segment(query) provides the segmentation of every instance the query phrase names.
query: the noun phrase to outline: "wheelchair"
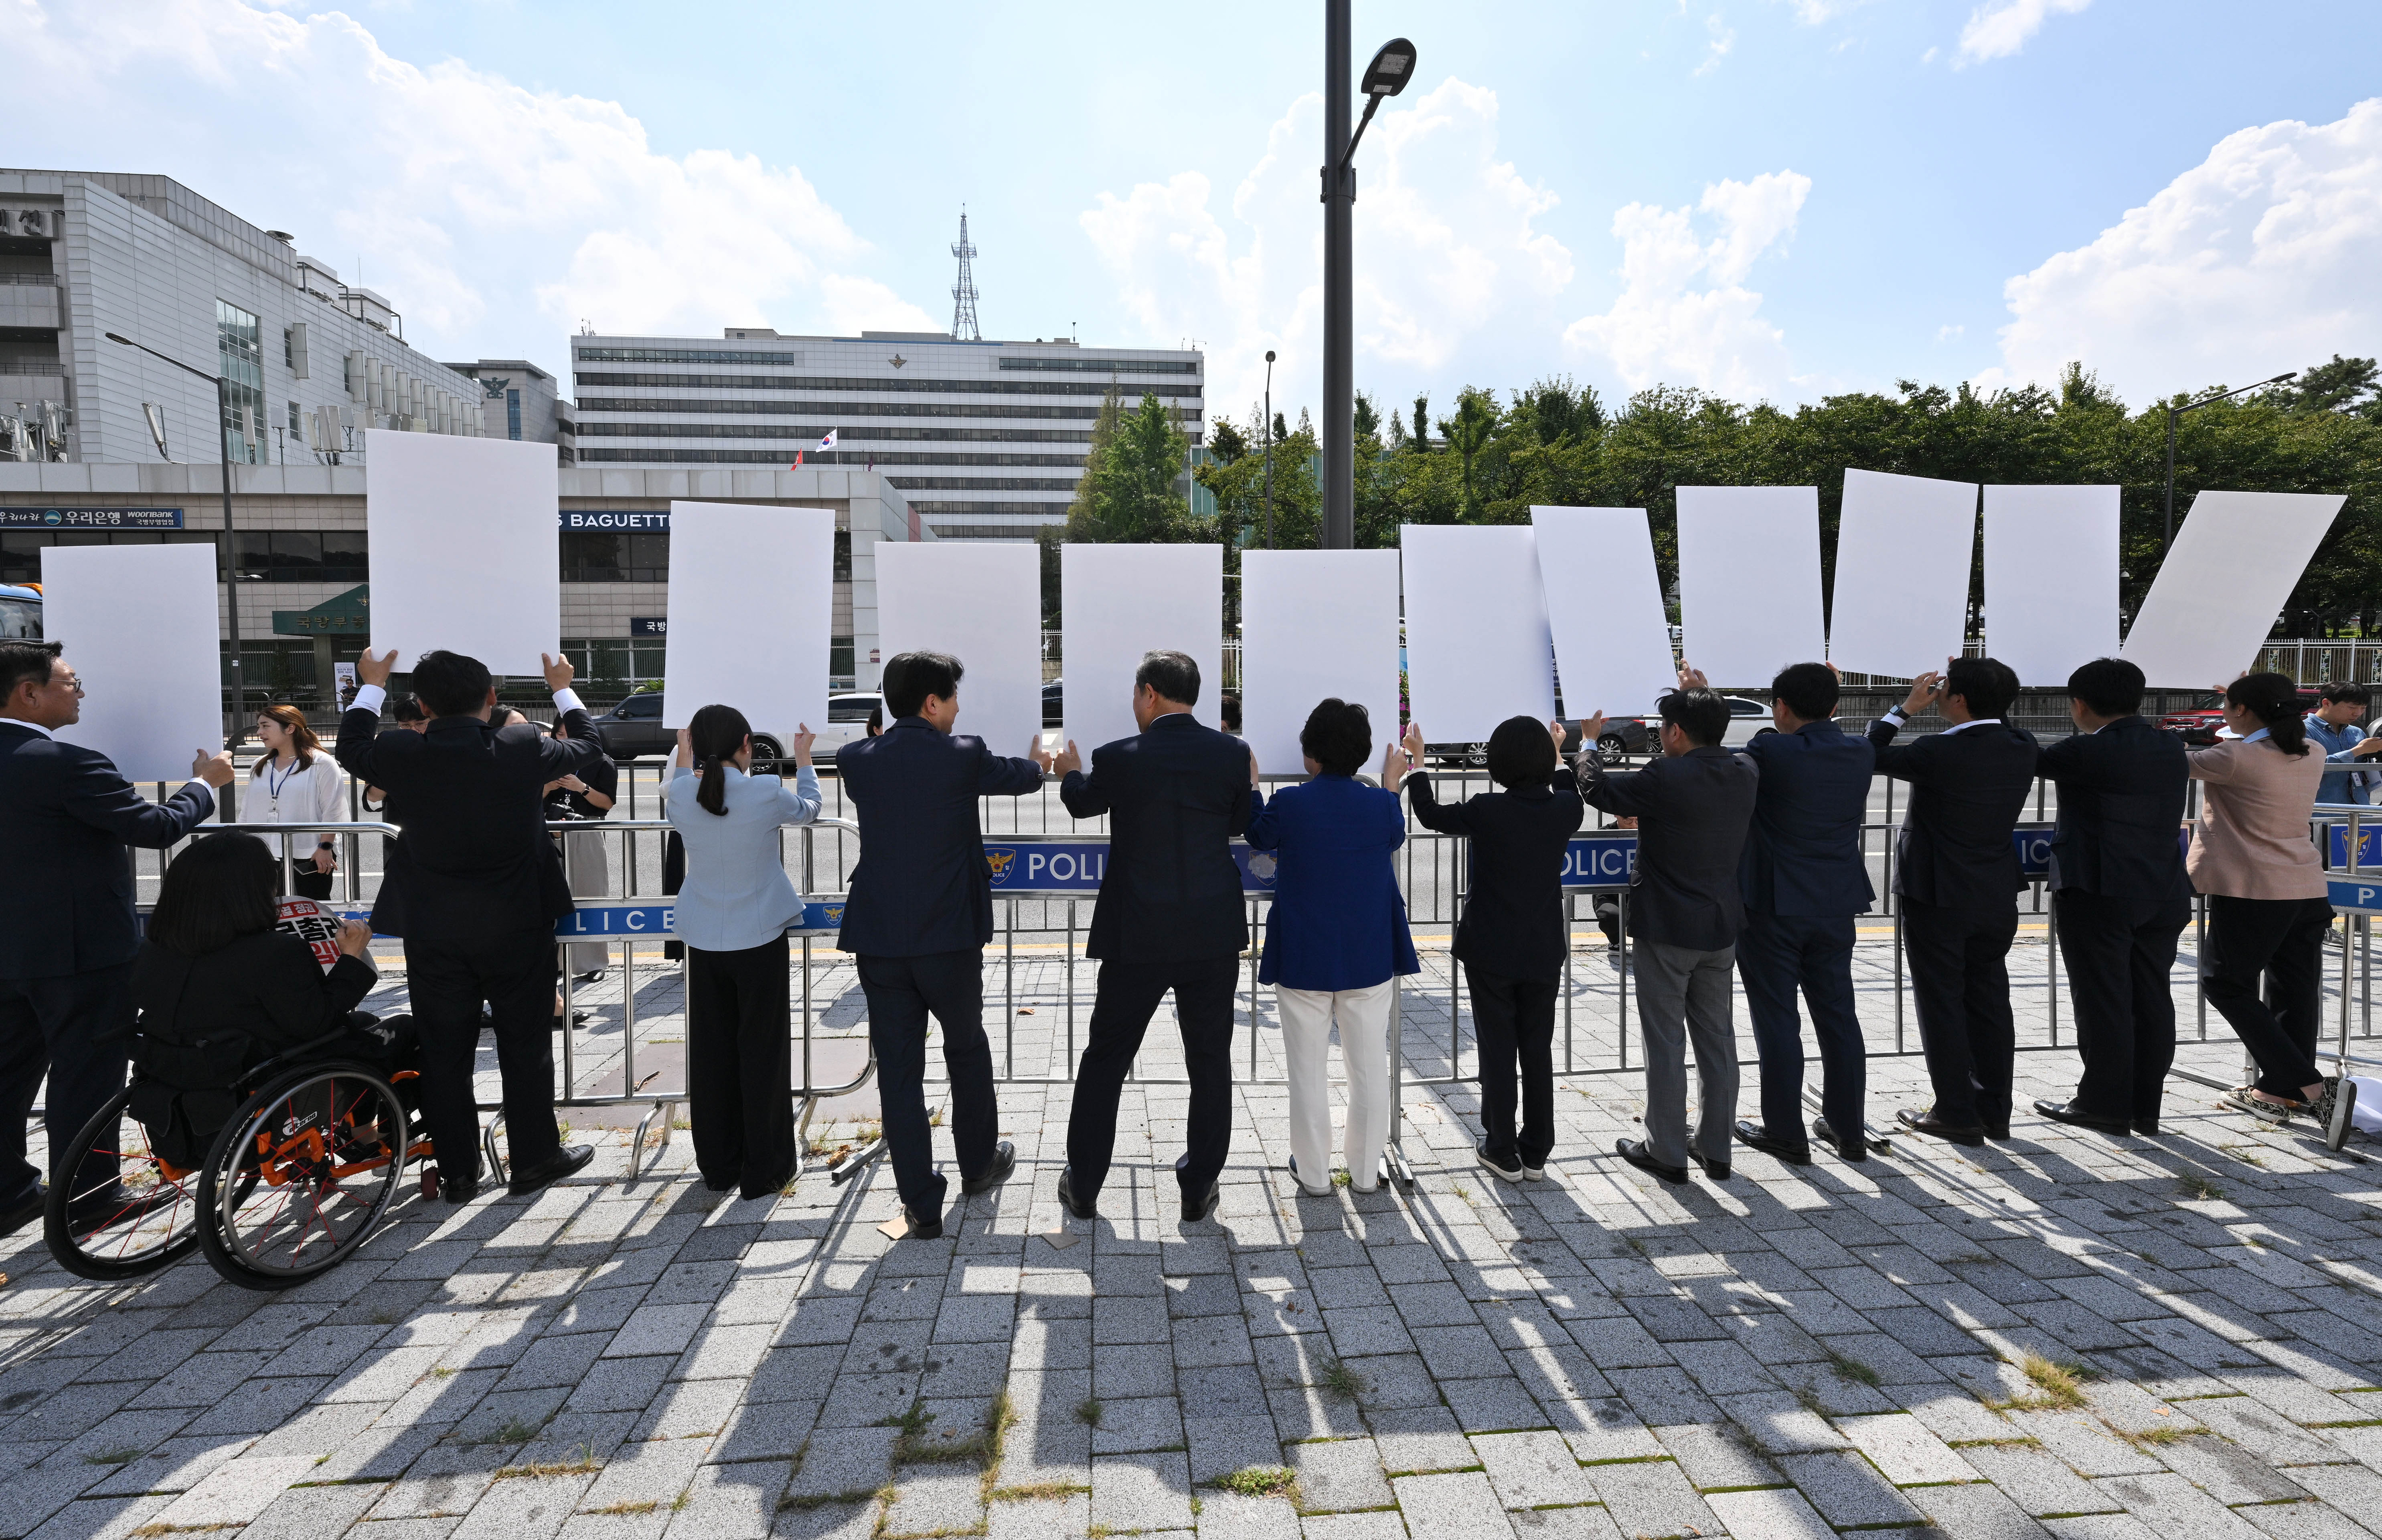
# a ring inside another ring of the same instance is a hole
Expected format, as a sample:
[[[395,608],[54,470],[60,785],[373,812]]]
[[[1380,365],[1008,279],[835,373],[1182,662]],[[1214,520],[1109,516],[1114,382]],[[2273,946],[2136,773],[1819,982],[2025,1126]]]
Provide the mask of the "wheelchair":
[[[44,1241],[63,1268],[83,1278],[114,1282],[156,1272],[198,1248],[224,1280],[262,1292],[289,1288],[330,1270],[368,1240],[399,1195],[406,1164],[420,1164],[422,1191],[436,1192],[435,1152],[399,1086],[416,1078],[411,1069],[388,1074],[361,1060],[331,1057],[304,1062],[342,1039],[345,1029],[264,1061],[237,1078],[228,1094],[239,1102],[195,1167],[178,1164],[160,1150],[153,1128],[129,1114],[141,1082],[129,1086],[83,1128],[65,1159],[57,1160],[44,1215]]]

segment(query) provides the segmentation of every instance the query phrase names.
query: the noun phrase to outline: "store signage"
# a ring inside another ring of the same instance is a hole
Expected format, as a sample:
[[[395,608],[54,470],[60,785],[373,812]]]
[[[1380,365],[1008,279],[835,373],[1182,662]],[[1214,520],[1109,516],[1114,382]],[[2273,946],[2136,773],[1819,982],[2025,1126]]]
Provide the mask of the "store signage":
[[[58,509],[53,508],[0,508],[0,528],[164,530],[183,528],[183,510],[153,508]]]
[[[630,636],[634,637],[665,637],[667,634],[667,617],[632,618],[630,622]]]
[[[566,532],[608,533],[668,533],[670,529],[670,513],[667,509],[648,511],[595,511],[563,510],[559,511],[559,528]]]

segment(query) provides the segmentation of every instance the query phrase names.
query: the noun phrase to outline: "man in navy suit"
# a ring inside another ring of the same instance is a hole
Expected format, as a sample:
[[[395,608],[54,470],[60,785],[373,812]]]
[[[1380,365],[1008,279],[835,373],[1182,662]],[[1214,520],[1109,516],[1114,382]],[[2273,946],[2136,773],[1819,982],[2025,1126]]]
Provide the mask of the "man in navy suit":
[[[1823,1067],[1823,1114],[1811,1131],[1849,1161],[1864,1160],[1865,1053],[1850,977],[1856,917],[1874,902],[1860,835],[1874,768],[1874,751],[1867,738],[1849,735],[1832,719],[1840,694],[1836,675],[1826,663],[1789,664],[1773,681],[1774,733],[1761,733],[1740,751],[1760,768],[1760,786],[1740,868],[1746,915],[1736,953],[1760,1058],[1762,1123],[1737,1122],[1737,1139],[1791,1164],[1807,1164],[1811,1155],[1802,1119],[1803,1045],[1797,990],[1809,1006]],[[1685,670],[1682,680],[1702,681],[1701,673]]]
[[[1197,723],[1191,714],[1200,685],[1196,661],[1179,651],[1151,651],[1139,663],[1132,704],[1140,733],[1097,747],[1088,776],[1072,740],[1057,760],[1064,805],[1075,819],[1111,814],[1111,844],[1086,952],[1102,963],[1086,1050],[1078,1066],[1059,1197],[1072,1214],[1089,1219],[1110,1166],[1122,1087],[1161,996],[1173,990],[1191,1086],[1185,1155],[1175,1162],[1186,1224],[1207,1218],[1221,1199],[1219,1179],[1229,1150],[1231,1080],[1229,1054],[1238,957],[1249,943],[1241,877],[1229,845],[1251,819],[1254,758],[1246,743]]]
[[[941,1023],[952,1090],[952,1130],[964,1194],[988,1191],[1014,1169],[1013,1145],[997,1139],[997,1108],[990,1048],[982,1022],[982,949],[992,939],[992,904],[978,814],[979,797],[1038,792],[1049,762],[1037,733],[1029,758],[997,757],[978,736],[953,735],[963,664],[945,653],[915,651],[897,655],[884,668],[883,693],[892,725],[840,750],[836,770],[859,821],[861,854],[850,880],[838,946],[855,955],[878,1067],[884,1134],[913,1239],[939,1238],[947,1180],[935,1170],[923,1087],[928,1015]]]
[[[71,1179],[73,1201],[89,1210],[121,1201],[114,1159],[95,1158],[70,1177],[55,1165],[86,1124],[124,1087],[134,1014],[128,985],[140,942],[129,847],[164,849],[187,837],[215,808],[211,788],[227,785],[234,773],[229,753],[197,750],[190,780],[161,805],[148,802],[104,755],[55,736],[79,721],[83,687],[55,642],[0,641],[0,849],[7,852],[8,878],[0,884],[0,1234],[13,1231],[41,1213],[43,1196],[38,1171],[26,1158],[26,1120],[46,1071],[44,1118],[54,1180]]]

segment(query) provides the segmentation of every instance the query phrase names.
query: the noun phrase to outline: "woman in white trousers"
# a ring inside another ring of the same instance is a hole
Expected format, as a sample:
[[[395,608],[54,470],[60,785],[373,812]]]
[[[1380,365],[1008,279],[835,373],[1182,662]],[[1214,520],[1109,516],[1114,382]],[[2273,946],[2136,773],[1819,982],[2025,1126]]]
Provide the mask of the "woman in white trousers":
[[[1331,1192],[1329,1046],[1333,1024],[1339,1028],[1349,1102],[1343,1147],[1352,1189],[1368,1192],[1378,1187],[1391,1110],[1387,1029],[1398,975],[1418,971],[1392,860],[1406,834],[1398,795],[1355,780],[1372,749],[1369,721],[1364,706],[1330,697],[1315,707],[1300,734],[1308,782],[1281,789],[1270,802],[1255,790],[1247,838],[1251,847],[1277,854],[1275,895],[1267,918],[1259,980],[1275,986],[1288,1070],[1292,1175],[1308,1195]],[[1400,752],[1394,744],[1383,759],[1385,782]]]

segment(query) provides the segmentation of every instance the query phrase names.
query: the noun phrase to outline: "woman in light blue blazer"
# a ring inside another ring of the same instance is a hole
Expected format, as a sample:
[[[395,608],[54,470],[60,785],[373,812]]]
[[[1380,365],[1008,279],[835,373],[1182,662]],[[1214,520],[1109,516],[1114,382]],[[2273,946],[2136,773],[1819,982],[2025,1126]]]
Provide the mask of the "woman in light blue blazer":
[[[737,708],[714,703],[699,709],[681,731],[665,814],[683,843],[687,870],[675,901],[673,930],[687,957],[688,1097],[696,1164],[707,1188],[723,1191],[735,1185],[746,1199],[775,1193],[792,1177],[797,1163],[791,1105],[789,944],[783,931],[801,918],[804,904],[782,867],[776,829],[814,821],[824,804],[810,755],[815,735],[804,725],[793,738],[796,786],[789,792],[778,776],[750,776],[752,747],[749,722]]]

